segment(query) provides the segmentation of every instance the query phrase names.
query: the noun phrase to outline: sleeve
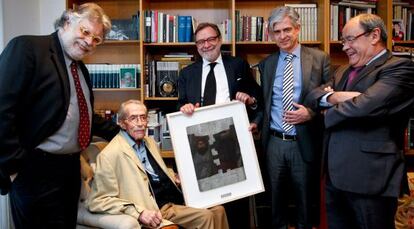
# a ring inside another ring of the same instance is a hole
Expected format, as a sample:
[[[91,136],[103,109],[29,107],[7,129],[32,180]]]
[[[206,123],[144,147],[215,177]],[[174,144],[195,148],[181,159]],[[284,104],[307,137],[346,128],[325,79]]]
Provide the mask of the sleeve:
[[[94,178],[92,185],[91,191],[86,202],[86,205],[90,211],[99,213],[118,214],[127,214],[137,219],[139,218],[139,214],[145,209],[143,207],[137,206],[132,202],[128,200],[124,199],[118,198],[120,192],[118,183],[114,168],[109,159],[107,158],[102,153],[97,156],[97,163]]]
[[[381,70],[377,74],[375,82],[357,97],[338,104],[327,111],[325,115],[325,124],[327,128],[337,125],[348,119],[371,118],[378,118],[395,114],[409,108],[411,108],[414,102],[414,63],[409,60],[400,59],[388,64],[389,66]]]
[[[23,148],[19,139],[18,126],[18,116],[19,104],[22,104],[20,100],[26,97],[25,92],[25,88],[34,72],[34,63],[31,45],[21,37],[11,40],[0,56],[0,147],[1,151],[0,156],[0,186],[1,194],[6,194],[11,184],[10,175],[19,171],[22,163],[27,156],[27,151]]]

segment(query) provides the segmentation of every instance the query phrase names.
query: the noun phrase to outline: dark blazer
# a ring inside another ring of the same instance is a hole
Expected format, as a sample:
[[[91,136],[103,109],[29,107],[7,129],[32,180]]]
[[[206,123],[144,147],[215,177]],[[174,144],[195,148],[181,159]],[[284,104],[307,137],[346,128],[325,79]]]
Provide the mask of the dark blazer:
[[[338,189],[361,194],[391,196],[398,197],[403,174],[403,148],[404,130],[407,124],[410,110],[414,103],[414,63],[410,60],[393,57],[390,51],[386,53],[362,69],[358,78],[354,79],[348,90],[361,92],[361,95],[328,109],[325,115],[325,125],[327,129],[326,144],[326,156],[328,172],[333,185]],[[317,107],[320,99],[325,93],[322,88],[329,85],[336,91],[344,91],[350,66],[346,65],[338,69],[334,77],[328,84],[316,89],[310,93],[307,99],[307,103],[312,106]]]
[[[231,100],[235,99],[235,96],[238,91],[247,93],[259,100],[260,96],[260,87],[254,79],[251,73],[250,67],[248,63],[240,57],[224,56],[222,54],[222,58],[226,73],[229,88],[230,98]],[[202,59],[188,66],[181,71],[178,81],[178,90],[179,94],[178,103],[180,107],[188,103],[196,104],[197,103],[201,103],[201,89],[202,67]]]
[[[70,89],[68,75],[65,65],[63,52],[56,32],[47,36],[20,36],[11,40],[0,56],[0,190],[5,191],[10,183],[9,175],[13,174],[19,171],[23,163],[36,146],[40,144],[43,140],[58,130],[65,120],[68,109],[70,97]],[[107,122],[93,114],[92,133],[110,139],[118,133],[119,129],[116,125]],[[90,90],[91,104],[93,104],[93,95],[88,72],[84,64],[79,62],[82,71]]]
[[[315,49],[306,47],[302,45],[301,50],[302,85],[302,89],[298,103],[303,105],[304,99],[311,90],[325,83],[329,80],[330,72],[330,61],[327,55],[322,51]],[[264,59],[259,64],[259,68],[261,75],[261,85],[263,97],[264,109],[262,120],[262,140],[264,149],[266,149],[269,139],[271,113],[272,93],[276,70],[280,53],[279,51]],[[315,159],[316,152],[321,152],[321,145],[323,133],[323,126],[320,120],[320,116],[316,112],[312,112],[313,119],[305,123],[295,125],[300,151],[304,160],[310,162]]]

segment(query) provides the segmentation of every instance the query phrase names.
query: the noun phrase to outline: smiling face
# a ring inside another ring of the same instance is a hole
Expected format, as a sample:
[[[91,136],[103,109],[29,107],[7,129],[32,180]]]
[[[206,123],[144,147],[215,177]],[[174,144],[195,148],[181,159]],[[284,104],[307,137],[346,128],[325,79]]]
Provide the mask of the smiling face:
[[[354,18],[347,22],[343,29],[342,33],[343,39],[343,50],[347,55],[349,60],[349,64],[355,67],[359,67],[363,66],[369,62],[379,51],[382,47],[380,43],[380,31],[377,27],[371,31],[364,31],[360,24],[358,19]],[[365,34],[363,33],[368,32]]]
[[[199,31],[196,35],[196,43],[197,49],[201,57],[209,61],[209,62],[213,62],[216,61],[220,54],[221,50],[221,46],[222,42],[221,37],[218,37],[218,35],[214,29],[210,27],[205,27],[205,28]]]
[[[75,60],[81,60],[86,56],[92,54],[95,50],[97,45],[100,43],[99,40],[103,40],[103,25],[100,23],[89,21],[91,20],[83,19],[79,21],[70,21],[66,23],[60,31],[60,34],[64,49],[68,56]]]
[[[286,17],[281,21],[273,24],[273,30],[271,34],[273,39],[281,50],[285,52],[292,53],[299,43],[298,42],[298,38],[300,30],[300,26],[299,24],[296,28],[293,24],[290,18]]]
[[[126,131],[134,140],[138,142],[142,140],[145,136],[145,134],[148,122],[147,117],[147,111],[146,107],[142,104],[138,104],[130,103],[124,107],[126,116],[127,117],[119,122],[119,123],[122,129]]]

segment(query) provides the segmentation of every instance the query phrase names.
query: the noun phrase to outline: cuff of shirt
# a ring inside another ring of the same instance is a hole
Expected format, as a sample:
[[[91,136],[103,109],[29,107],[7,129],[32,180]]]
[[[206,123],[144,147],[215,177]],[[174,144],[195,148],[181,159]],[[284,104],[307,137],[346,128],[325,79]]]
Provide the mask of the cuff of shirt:
[[[332,104],[327,101],[328,97],[334,93],[335,92],[328,92],[328,93],[321,97],[320,101],[319,102],[319,106],[322,107],[331,107],[334,105]]]

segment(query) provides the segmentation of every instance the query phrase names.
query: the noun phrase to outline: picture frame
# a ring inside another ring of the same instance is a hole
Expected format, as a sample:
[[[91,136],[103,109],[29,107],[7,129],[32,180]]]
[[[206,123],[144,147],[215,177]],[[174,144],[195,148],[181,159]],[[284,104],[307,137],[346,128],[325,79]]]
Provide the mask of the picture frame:
[[[137,82],[136,69],[134,68],[120,68],[120,84],[119,82],[120,88],[137,88]]]
[[[245,105],[237,100],[227,103],[197,108],[192,115],[187,115],[181,112],[167,114],[167,118],[178,172],[180,177],[184,199],[187,206],[198,208],[207,208],[256,194],[265,191],[252,135],[248,129],[249,123]]]
[[[403,20],[399,19],[393,19],[392,22],[393,25],[392,30],[392,40],[395,41],[401,41],[406,40],[406,35],[405,26]]]

